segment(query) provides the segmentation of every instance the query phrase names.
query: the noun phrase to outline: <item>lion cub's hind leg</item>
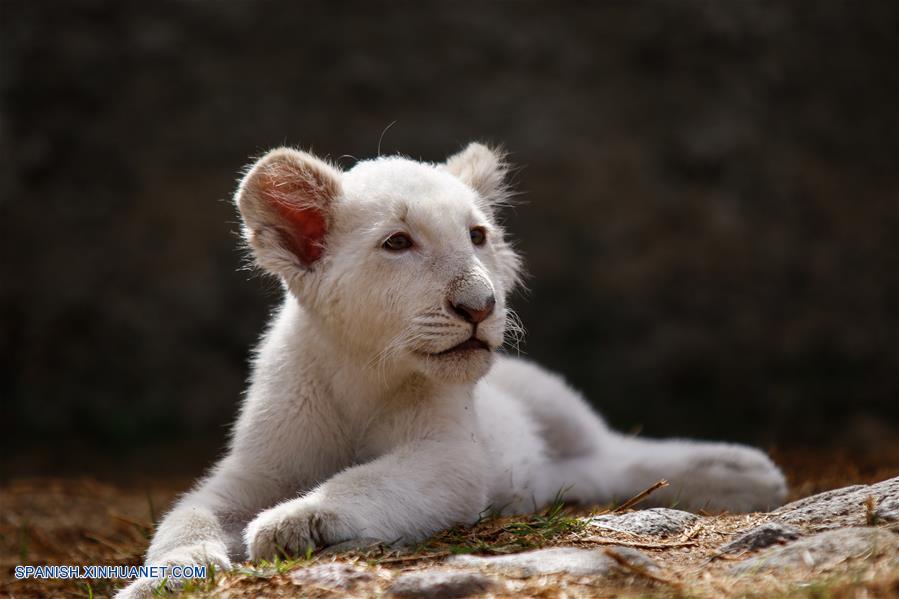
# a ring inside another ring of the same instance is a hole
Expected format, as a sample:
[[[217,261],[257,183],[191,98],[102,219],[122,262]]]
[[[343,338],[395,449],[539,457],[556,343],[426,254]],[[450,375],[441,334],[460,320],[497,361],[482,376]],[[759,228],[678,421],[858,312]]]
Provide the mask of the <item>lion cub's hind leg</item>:
[[[680,440],[652,440],[623,435],[611,430],[580,394],[565,383],[560,377],[522,360],[502,358],[488,376],[488,381],[516,398],[533,418],[545,442],[548,465],[536,474],[534,484],[537,488],[563,490],[566,500],[587,504],[602,504],[627,500],[662,479],[669,481],[669,486],[654,493],[642,505],[674,506],[689,510],[707,509],[740,512],[765,509],[781,504],[786,494],[785,479],[779,468],[761,451],[748,446]]]

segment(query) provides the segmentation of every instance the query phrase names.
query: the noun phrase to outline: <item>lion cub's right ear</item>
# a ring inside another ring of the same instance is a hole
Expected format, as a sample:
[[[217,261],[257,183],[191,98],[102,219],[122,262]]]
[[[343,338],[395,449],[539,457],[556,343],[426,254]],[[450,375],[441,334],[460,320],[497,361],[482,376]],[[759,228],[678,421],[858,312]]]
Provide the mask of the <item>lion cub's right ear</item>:
[[[289,278],[298,270],[308,270],[320,259],[325,249],[325,239],[331,225],[332,203],[341,195],[340,170],[308,153],[289,148],[279,148],[269,152],[251,167],[241,182],[235,196],[237,205],[243,220],[243,235],[253,252],[258,265],[273,273]]]

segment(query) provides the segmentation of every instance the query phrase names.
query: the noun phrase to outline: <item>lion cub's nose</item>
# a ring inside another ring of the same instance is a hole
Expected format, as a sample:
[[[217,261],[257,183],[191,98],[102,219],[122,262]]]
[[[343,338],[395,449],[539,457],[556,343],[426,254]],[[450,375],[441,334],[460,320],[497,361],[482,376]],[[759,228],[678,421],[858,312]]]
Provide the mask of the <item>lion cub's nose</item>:
[[[461,303],[451,303],[451,307],[455,313],[468,322],[475,324],[482,322],[493,313],[496,304],[495,297],[492,295],[487,298],[483,307],[478,309]]]

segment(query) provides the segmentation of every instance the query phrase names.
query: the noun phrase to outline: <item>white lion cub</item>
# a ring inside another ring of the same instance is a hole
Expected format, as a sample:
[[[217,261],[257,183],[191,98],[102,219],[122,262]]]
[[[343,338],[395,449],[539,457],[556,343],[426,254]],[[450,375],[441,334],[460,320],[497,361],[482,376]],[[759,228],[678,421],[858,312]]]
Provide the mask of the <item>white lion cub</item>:
[[[506,197],[506,164],[501,156],[481,144],[472,144],[443,164],[428,164],[393,156],[364,161],[345,172],[307,153],[281,147],[265,155],[246,173],[236,194],[245,238],[258,265],[284,282],[284,301],[256,352],[251,383],[234,429],[230,450],[205,479],[179,501],[160,524],[145,559],[154,565],[209,564],[227,569],[235,560],[272,558],[281,552],[295,554],[359,537],[413,541],[455,524],[473,522],[488,505],[516,513],[542,507],[564,488],[567,500],[600,504],[632,496],[663,477],[672,484],[651,497],[657,503],[676,502],[681,508],[744,511],[773,507],[785,497],[785,478],[761,451],[738,445],[633,438],[610,430],[583,398],[559,377],[525,361],[498,354],[510,319],[506,299],[518,280],[520,260],[507,241],[495,213]],[[120,596],[146,596],[159,582],[143,578],[125,589]]]

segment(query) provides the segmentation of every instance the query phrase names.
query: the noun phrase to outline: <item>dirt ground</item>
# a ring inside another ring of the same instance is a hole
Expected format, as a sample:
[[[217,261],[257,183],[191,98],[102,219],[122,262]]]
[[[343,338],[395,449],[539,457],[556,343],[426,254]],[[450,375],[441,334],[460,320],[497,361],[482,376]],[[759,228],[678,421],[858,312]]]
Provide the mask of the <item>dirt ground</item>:
[[[452,553],[452,544],[463,541],[470,546],[522,548],[541,546],[603,547],[613,551],[616,546],[636,546],[664,568],[666,578],[635,570],[617,580],[586,581],[558,575],[539,577],[513,583],[494,596],[586,597],[637,596],[760,597],[783,596],[824,597],[899,597],[899,572],[876,560],[861,570],[836,578],[824,572],[815,580],[762,576],[733,580],[724,573],[728,560],[708,560],[729,533],[765,519],[765,515],[724,515],[705,519],[679,538],[649,542],[611,532],[600,537],[563,524],[544,528],[530,536],[510,536],[510,523],[531,522],[527,517],[488,520],[471,529],[462,529],[438,536],[422,546],[417,554],[400,554],[382,550],[374,554],[347,554],[336,559],[369,569],[369,580],[349,593],[353,596],[383,595],[391,579],[400,573],[424,568]],[[117,483],[85,477],[55,478],[15,478],[5,483],[0,493],[0,597],[106,597],[121,585],[121,581],[14,580],[13,571],[16,564],[139,564],[156,520],[190,484],[188,478],[169,483],[160,478],[131,477]],[[786,450],[773,452],[776,460],[784,467],[791,484],[791,499],[851,484],[876,482],[899,474],[899,442],[873,455],[850,455],[843,451]],[[195,593],[237,597],[338,596],[342,593],[316,587],[299,587],[290,581],[289,570],[309,563],[308,559],[226,574],[194,586]],[[568,508],[566,515],[588,514],[602,508]],[[312,562],[336,558],[312,556]]]

